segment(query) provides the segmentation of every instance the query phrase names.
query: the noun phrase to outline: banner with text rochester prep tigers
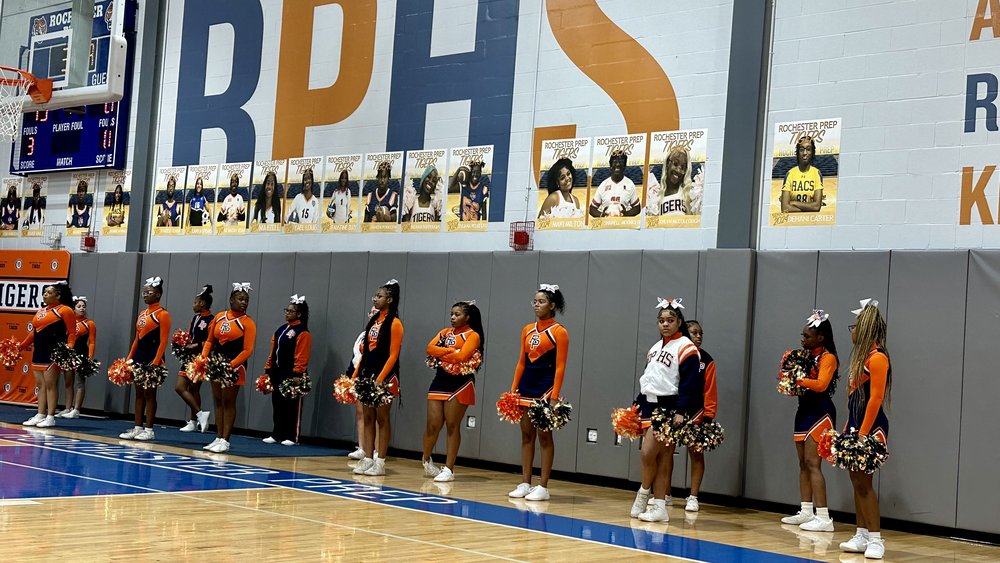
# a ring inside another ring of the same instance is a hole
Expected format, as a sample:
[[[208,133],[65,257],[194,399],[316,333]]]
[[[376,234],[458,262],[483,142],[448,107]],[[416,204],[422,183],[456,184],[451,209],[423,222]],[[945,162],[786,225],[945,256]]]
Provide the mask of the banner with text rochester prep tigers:
[[[13,336],[19,341],[24,338],[35,312],[42,307],[41,294],[44,285],[69,278],[70,254],[65,251],[25,251],[5,250],[0,252],[0,340]],[[33,404],[37,402],[37,391],[33,375],[29,370],[30,352],[25,350],[18,364],[10,368],[0,365],[0,401]]]

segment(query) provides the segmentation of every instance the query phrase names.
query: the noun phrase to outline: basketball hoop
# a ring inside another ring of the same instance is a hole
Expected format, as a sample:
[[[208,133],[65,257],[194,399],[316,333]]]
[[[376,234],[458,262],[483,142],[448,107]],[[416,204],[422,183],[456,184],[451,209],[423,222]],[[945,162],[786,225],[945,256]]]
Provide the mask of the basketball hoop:
[[[23,95],[26,91],[34,103],[41,104],[46,103],[51,99],[52,91],[52,79],[39,79],[27,71],[10,67],[0,66],[0,134],[9,137],[13,140],[17,135],[23,116],[22,108],[27,98]]]
[[[99,233],[96,231],[89,231],[80,237],[80,247],[82,251],[90,253],[96,251]]]
[[[528,251],[533,249],[533,234],[535,223],[534,221],[517,221],[511,223],[510,232],[509,244],[512,249],[516,251]]]

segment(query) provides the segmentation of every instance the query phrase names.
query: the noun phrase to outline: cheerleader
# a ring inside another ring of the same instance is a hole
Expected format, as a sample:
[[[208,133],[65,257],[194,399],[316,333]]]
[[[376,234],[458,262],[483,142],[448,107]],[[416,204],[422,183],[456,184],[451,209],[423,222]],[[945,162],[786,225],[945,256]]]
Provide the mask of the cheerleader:
[[[700,369],[704,378],[703,411],[695,418],[695,423],[709,423],[715,419],[717,412],[717,401],[716,367],[713,357],[706,351],[702,347],[704,333],[699,321],[691,320],[685,323],[688,328],[689,338],[698,349],[700,357]],[[705,471],[705,461],[704,452],[688,449],[688,453],[691,463],[691,488],[690,493],[686,500],[685,511],[690,512],[698,512],[700,508],[698,500],[698,496]]]
[[[87,298],[83,296],[73,296],[76,324],[75,329],[75,343],[72,349],[85,358],[93,358],[96,341],[96,324],[87,317]],[[79,417],[85,395],[85,388],[86,378],[73,371],[66,371],[64,375],[65,383],[66,408],[56,416],[60,418],[75,419]]]
[[[404,332],[404,327],[398,316],[400,289],[398,281],[392,279],[378,289],[373,298],[373,305],[380,312],[369,320],[366,329],[366,342],[362,349],[362,355],[353,376],[356,381],[358,377],[375,378],[376,382],[387,384],[393,395],[399,396],[399,355]],[[362,441],[365,457],[358,463],[353,472],[370,476],[381,476],[385,474],[385,459],[391,435],[390,403],[376,408],[363,405],[363,416],[364,420]],[[378,436],[376,452],[376,423]],[[367,457],[370,451],[373,457]]]
[[[45,286],[42,293],[43,308],[38,311],[30,323],[28,335],[19,343],[20,350],[25,350],[34,344],[31,362],[31,369],[35,378],[38,394],[37,414],[22,423],[24,426],[51,427],[56,425],[55,418],[58,396],[58,377],[60,369],[50,358],[57,344],[65,343],[72,348],[75,344],[75,314],[69,305],[73,304],[71,291],[65,281],[54,284]]]
[[[269,444],[279,443],[285,446],[292,446],[297,444],[299,436],[302,401],[301,397],[287,398],[279,390],[281,383],[289,379],[302,377],[307,371],[311,348],[311,335],[308,328],[309,308],[304,296],[296,295],[291,295],[290,302],[284,309],[286,323],[277,329],[272,337],[270,353],[265,364],[265,373],[269,376],[273,390],[271,394],[273,411],[273,432],[262,441]]]
[[[649,349],[645,370],[639,380],[640,392],[635,401],[639,408],[643,428],[647,430],[641,446],[641,485],[630,511],[631,516],[647,522],[666,522],[670,520],[667,510],[673,465],[674,444],[665,444],[654,436],[651,421],[654,409],[660,409],[668,413],[673,412],[673,424],[679,424],[702,409],[704,386],[698,349],[689,338],[682,310],[681,299],[659,299],[657,306],[657,321],[661,338]],[[651,495],[654,499],[652,505],[647,505]]]
[[[223,386],[217,381],[212,381],[212,391],[216,412],[217,438],[202,448],[215,453],[223,453],[230,449],[229,439],[236,419],[236,402],[241,385],[245,385],[246,373],[246,363],[253,351],[256,334],[256,327],[254,322],[246,313],[249,303],[249,293],[252,289],[249,282],[233,283],[233,289],[229,298],[230,305],[229,310],[217,314],[208,327],[208,335],[203,347],[201,355],[206,360],[212,352],[220,353],[230,361],[230,367],[238,372],[237,382],[229,386]]]
[[[878,303],[875,299],[861,300],[861,308],[853,311],[857,317],[856,324],[849,326],[853,347],[849,367],[848,421],[845,429],[857,429],[860,435],[871,435],[886,445],[889,425],[883,406],[889,405],[892,374],[890,358],[886,345],[887,324],[877,307]],[[873,474],[851,471],[850,476],[853,487],[857,519],[857,529],[853,538],[839,545],[844,552],[864,553],[865,558],[883,559],[885,548],[880,532],[880,511],[878,497],[873,488]]]
[[[192,307],[194,314],[190,322],[189,329],[191,340],[186,348],[192,358],[198,354],[203,347],[208,335],[208,328],[212,320],[213,316],[210,310],[213,302],[213,289],[211,285],[206,285],[194,299]],[[197,429],[204,433],[208,426],[210,412],[202,409],[200,392],[202,381],[194,382],[189,379],[183,365],[176,382],[175,390],[190,409],[192,415],[179,430],[183,432],[191,432]]]
[[[428,392],[427,420],[423,443],[423,463],[425,476],[434,478],[435,482],[449,482],[454,480],[454,467],[461,441],[461,423],[468,407],[475,404],[475,374],[451,374],[439,365]],[[427,355],[441,361],[455,364],[469,360],[477,350],[482,356],[484,349],[485,334],[480,311],[473,301],[463,301],[454,304],[451,310],[451,328],[443,329],[432,339],[427,348]],[[432,452],[443,424],[447,424],[447,450],[445,467],[439,468],[432,462]]]
[[[794,439],[800,469],[799,480],[801,507],[797,514],[782,518],[784,524],[797,525],[804,530],[818,532],[834,532],[834,527],[827,504],[825,481],[817,448],[819,440],[825,432],[834,428],[836,416],[836,410],[832,400],[836,387],[839,363],[831,324],[826,313],[816,309],[809,318],[801,334],[801,346],[813,356],[816,369],[816,378],[799,378],[796,384],[806,390],[799,396],[794,425]]]
[[[569,336],[565,328],[553,319],[557,312],[562,313],[565,307],[564,297],[556,284],[541,284],[532,301],[532,305],[537,321],[522,328],[520,354],[510,391],[520,395],[520,405],[529,407],[535,399],[554,400],[559,398],[564,376],[569,344]],[[554,444],[551,431],[536,430],[528,416],[523,416],[520,422],[521,442],[522,483],[508,493],[509,497],[536,501],[549,500],[548,484],[554,458]],[[541,477],[539,486],[531,486],[536,436],[541,450]]]
[[[359,401],[354,403],[355,411],[356,430],[358,437],[358,444],[355,450],[349,453],[347,457],[353,460],[360,461],[366,457],[365,451],[361,444],[364,432],[364,425],[363,406]],[[359,365],[362,354],[364,344],[366,340],[366,332],[362,331],[357,337],[352,349],[352,359],[344,373],[347,374],[353,374]],[[373,305],[368,314],[369,320],[379,312]]]
[[[147,364],[151,366],[164,366],[164,354],[170,338],[171,319],[169,314],[160,304],[163,291],[163,280],[157,276],[146,280],[142,292],[142,298],[147,307],[139,316],[136,323],[136,335],[127,358],[135,364]],[[119,438],[148,441],[156,439],[153,427],[157,405],[157,387],[145,388],[135,383],[135,427],[119,434]],[[145,426],[143,422],[145,413]]]

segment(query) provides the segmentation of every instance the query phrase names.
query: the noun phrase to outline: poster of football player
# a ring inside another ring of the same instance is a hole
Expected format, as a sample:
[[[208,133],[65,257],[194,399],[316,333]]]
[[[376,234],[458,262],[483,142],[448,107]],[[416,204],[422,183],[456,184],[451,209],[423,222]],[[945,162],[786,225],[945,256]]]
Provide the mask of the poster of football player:
[[[71,176],[69,199],[68,203],[66,232],[67,236],[80,236],[89,232],[94,218],[95,200],[94,196],[97,188],[96,180],[97,176],[96,172],[75,172]]]
[[[444,149],[423,150],[407,151],[405,160],[406,170],[402,195],[402,205],[400,210],[402,230],[406,232],[441,232],[446,188],[445,176],[448,151]]]
[[[215,201],[215,187],[217,183],[219,164],[211,165],[189,165],[185,195],[185,201],[187,208],[187,216],[184,226],[184,234],[201,235],[213,235],[213,219],[209,205]]]
[[[219,235],[240,235],[245,233],[247,217],[247,203],[249,199],[250,174],[252,166],[252,162],[221,163],[216,188],[216,200],[213,214],[216,222],[215,233]]]
[[[125,170],[111,170],[103,172],[101,176],[101,181],[103,189],[103,205],[101,211],[101,236],[123,236],[127,234],[129,213],[132,169]]]
[[[642,205],[639,195],[643,193],[647,139],[645,134],[595,137],[592,164],[592,184],[588,209],[589,227],[593,229],[636,229],[640,228]]]
[[[650,136],[650,151],[645,204],[647,228],[694,228],[700,226],[704,189],[708,134],[706,129],[653,132]]]
[[[3,191],[2,212],[0,212],[0,237],[15,237],[19,236],[19,222],[21,207],[21,197],[22,189],[24,179],[20,177],[9,177],[2,180]]]
[[[839,167],[840,140],[842,125],[842,118],[830,118],[775,124],[772,174],[770,187],[769,226],[835,225]]]
[[[284,219],[284,197],[287,169],[287,160],[265,160],[254,162],[251,192],[252,201],[249,212],[249,228],[252,233],[282,232]]]
[[[29,237],[41,237],[43,233],[43,227],[45,223],[45,218],[49,178],[45,175],[28,176],[27,183],[28,187],[24,194],[21,218],[22,224],[22,236]]]
[[[368,232],[398,232],[403,166],[403,151],[365,154],[362,195],[362,230]]]
[[[449,159],[446,231],[457,232],[487,231],[488,211],[494,152],[494,145],[451,148]]]
[[[323,174],[322,169],[323,157],[304,157],[289,159],[288,166],[285,200],[285,232],[292,233],[317,233],[321,220],[323,207],[320,200]]]
[[[339,232],[357,232],[360,215],[359,210],[359,204],[363,157],[362,153],[350,155],[335,155],[325,157],[323,200],[325,211],[322,223],[322,232],[326,233]]]
[[[583,229],[586,225],[586,211],[588,204],[588,191],[590,183],[590,163],[592,143],[592,138],[573,138],[575,139],[545,140],[542,144],[539,177],[537,226],[540,230],[571,229]]]
[[[184,196],[183,189],[186,182],[186,166],[178,167],[163,167],[157,169],[155,189],[152,211],[153,236],[183,235]]]

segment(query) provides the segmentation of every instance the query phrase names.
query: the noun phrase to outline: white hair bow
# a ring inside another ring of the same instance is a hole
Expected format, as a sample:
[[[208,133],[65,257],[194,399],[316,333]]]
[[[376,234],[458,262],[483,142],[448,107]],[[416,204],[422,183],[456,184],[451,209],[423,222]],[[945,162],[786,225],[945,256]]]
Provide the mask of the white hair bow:
[[[383,285],[389,286],[387,285],[399,285],[399,281],[394,278],[389,280]]]
[[[555,284],[549,284],[543,283],[539,285],[539,290],[554,293],[559,290],[559,286]]]
[[[57,285],[68,286],[68,282],[65,280],[59,280],[61,281],[57,281],[55,285]]]
[[[681,302],[682,298],[665,299],[659,297],[657,298],[658,302],[656,308],[659,309],[666,309],[670,308],[675,309],[685,309]]]
[[[818,328],[822,323],[828,320],[829,316],[825,311],[821,309],[813,310],[812,315],[806,319],[807,325],[814,328]]]
[[[72,295],[72,300],[74,303],[80,301],[87,302],[88,300],[86,296],[78,296],[74,295],[73,297]]]
[[[861,307],[851,311],[857,316],[859,316],[863,309],[868,306],[878,307],[879,303],[876,299],[872,298],[861,299],[860,302]]]
[[[296,305],[302,304],[304,303],[306,299],[305,295],[301,295],[295,294],[290,297],[290,302],[293,304],[298,304]]]
[[[247,292],[248,293],[253,290],[251,286],[250,282],[233,282],[232,284],[234,292],[239,291]]]
[[[162,286],[162,278],[158,276],[154,276],[145,280],[145,286],[152,287],[156,288]]]
[[[464,300],[463,302],[468,305],[474,305],[476,304],[476,300],[474,299],[470,299],[468,300]]]

